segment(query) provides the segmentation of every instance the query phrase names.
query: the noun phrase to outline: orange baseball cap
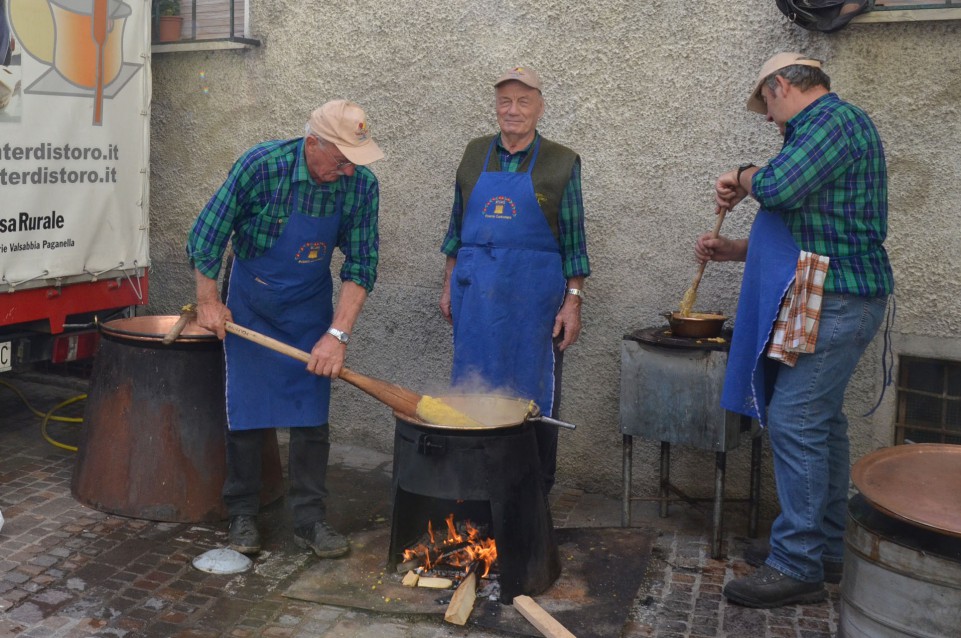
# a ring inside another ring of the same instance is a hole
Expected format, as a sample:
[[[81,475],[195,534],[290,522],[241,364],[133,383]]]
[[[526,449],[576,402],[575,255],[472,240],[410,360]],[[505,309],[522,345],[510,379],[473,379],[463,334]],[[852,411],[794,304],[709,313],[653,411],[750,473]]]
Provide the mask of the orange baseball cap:
[[[367,123],[367,118],[362,108],[356,103],[345,100],[332,100],[312,112],[308,123],[310,131],[319,137],[334,144],[349,161],[357,165],[366,165],[383,158],[384,154],[372,138]]]

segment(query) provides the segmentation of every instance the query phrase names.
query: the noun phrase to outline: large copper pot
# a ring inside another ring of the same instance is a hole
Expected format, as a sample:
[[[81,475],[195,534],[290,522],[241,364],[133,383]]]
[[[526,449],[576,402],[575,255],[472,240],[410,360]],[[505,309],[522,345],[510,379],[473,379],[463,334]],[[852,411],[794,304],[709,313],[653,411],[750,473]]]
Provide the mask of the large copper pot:
[[[169,346],[161,342],[177,320],[177,316],[146,316],[110,321],[101,325],[101,344],[95,360],[85,409],[83,434],[72,480],[72,494],[79,502],[101,511],[136,518],[172,522],[212,522],[227,518],[221,492],[226,475],[225,443],[226,419],[222,342],[214,335],[192,324]],[[262,461],[263,485],[260,502],[267,503],[281,497],[284,488],[275,429],[265,429]]]

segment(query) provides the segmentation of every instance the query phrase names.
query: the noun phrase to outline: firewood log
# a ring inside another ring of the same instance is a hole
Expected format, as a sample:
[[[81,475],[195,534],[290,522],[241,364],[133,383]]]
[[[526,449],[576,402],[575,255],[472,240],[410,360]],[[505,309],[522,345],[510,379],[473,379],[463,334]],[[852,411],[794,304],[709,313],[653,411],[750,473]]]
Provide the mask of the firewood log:
[[[477,563],[473,563],[468,573],[456,590],[447,609],[444,617],[447,622],[461,626],[465,625],[475,603],[476,595],[476,585],[477,581],[476,568]]]
[[[446,578],[432,577],[426,577],[422,576],[418,578],[417,587],[423,587],[437,589],[450,589],[453,585],[452,580]]]

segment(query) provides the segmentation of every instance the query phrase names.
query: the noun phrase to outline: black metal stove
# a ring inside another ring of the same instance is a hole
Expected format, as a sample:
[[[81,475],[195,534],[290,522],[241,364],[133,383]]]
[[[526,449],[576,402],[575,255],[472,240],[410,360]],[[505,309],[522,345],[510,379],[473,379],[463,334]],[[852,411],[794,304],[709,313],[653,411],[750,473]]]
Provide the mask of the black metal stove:
[[[495,540],[498,553],[497,564],[501,603],[510,604],[516,595],[537,595],[547,590],[560,574],[560,561],[547,499],[543,492],[534,427],[528,422],[506,428],[486,430],[458,430],[434,428],[406,420],[398,415],[396,421],[393,470],[393,503],[388,569],[392,571],[403,561],[402,552],[418,541],[430,521],[435,529],[444,529],[446,517],[453,512],[455,520],[470,519],[476,526],[487,525]]]

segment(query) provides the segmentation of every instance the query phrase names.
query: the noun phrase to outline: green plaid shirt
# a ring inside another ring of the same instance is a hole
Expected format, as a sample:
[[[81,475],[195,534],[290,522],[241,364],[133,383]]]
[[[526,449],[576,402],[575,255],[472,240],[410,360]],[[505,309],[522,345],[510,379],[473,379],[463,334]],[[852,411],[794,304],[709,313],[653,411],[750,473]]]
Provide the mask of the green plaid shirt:
[[[570,180],[565,188],[558,213],[558,228],[564,278],[590,275],[590,268],[586,245],[586,236],[584,224],[584,211],[581,188],[580,163],[579,159],[574,163]],[[449,256],[456,256],[461,244],[461,232],[463,221],[464,204],[460,184],[455,184],[454,201],[448,231],[441,248],[442,252]],[[501,144],[499,135],[496,147],[502,169],[507,172],[517,172],[540,133],[536,133],[535,138],[528,147],[511,155]]]
[[[860,109],[839,99],[836,94],[830,93],[815,101],[787,122],[783,147],[778,155],[756,173],[752,180],[752,194],[764,209],[781,215],[801,249],[829,257],[830,265],[824,288],[825,292],[844,293],[862,296],[883,296],[893,291],[894,282],[892,270],[882,242],[886,239],[888,210],[886,162],[880,137],[870,118]]]
[[[341,213],[337,242],[345,258],[340,274],[341,280],[354,282],[370,292],[375,282],[379,253],[378,219],[379,197],[378,180],[365,166],[356,166],[352,177],[342,176],[337,182],[318,184],[310,177],[304,156],[303,137],[291,140],[263,142],[246,151],[235,163],[226,180],[202,210],[189,235],[186,248],[191,264],[206,277],[218,277],[227,243],[232,237],[234,252],[238,259],[251,259],[262,255],[275,244],[293,211],[312,217],[327,217]],[[343,207],[338,211],[337,202],[342,197]]]

